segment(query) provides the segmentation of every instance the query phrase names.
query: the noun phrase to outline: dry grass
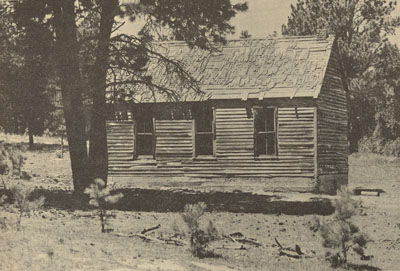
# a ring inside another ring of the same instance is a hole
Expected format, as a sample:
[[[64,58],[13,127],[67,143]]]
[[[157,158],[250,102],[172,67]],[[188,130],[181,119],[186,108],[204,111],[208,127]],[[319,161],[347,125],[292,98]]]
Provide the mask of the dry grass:
[[[28,135],[21,135],[2,133],[0,131],[0,141],[3,141],[9,143],[28,143],[29,141]],[[60,137],[40,136],[35,136],[34,138],[34,142],[40,144],[47,144],[52,145],[57,144],[61,144],[61,139]],[[64,138],[64,144],[66,144],[66,140]]]
[[[400,159],[399,157],[376,155],[378,154],[354,154],[349,158],[350,171],[349,180],[350,178],[349,185],[353,188],[359,186],[374,187],[378,187],[384,189],[391,189],[391,187],[395,187],[400,185],[399,181],[400,171]]]
[[[135,237],[118,237],[112,234],[103,234],[99,232],[99,221],[90,211],[62,209],[49,206],[44,210],[36,213],[30,217],[25,217],[23,229],[18,232],[13,227],[16,214],[3,211],[0,217],[7,217],[9,228],[0,232],[0,270],[184,270],[304,270],[319,271],[332,270],[324,260],[324,251],[319,233],[314,231],[314,215],[299,216],[217,212],[206,213],[204,221],[213,220],[217,228],[224,234],[239,232],[262,243],[263,247],[246,246],[246,250],[220,248],[224,245],[233,245],[225,240],[214,243],[214,250],[222,257],[200,260],[191,256],[189,249],[185,247],[144,241]],[[370,266],[386,270],[399,270],[400,262],[400,213],[398,209],[400,202],[400,159],[376,156],[354,155],[350,157],[350,188],[359,186],[380,188],[386,191],[381,197],[359,196],[363,206],[361,214],[356,216],[356,222],[374,241],[368,245],[367,254],[375,256],[371,261],[362,261],[352,256],[349,261],[358,265],[358,270],[378,270]],[[61,159],[57,159],[54,151],[30,151],[25,154],[28,158],[25,169],[37,175],[29,182],[38,186],[67,189],[71,189],[71,176],[68,157]],[[115,211],[117,218],[110,220],[115,231],[126,234],[139,232],[145,228],[161,224],[161,228],[152,232],[149,236],[156,237],[169,236],[175,233],[177,225],[185,227],[178,212],[142,212],[133,211]],[[294,247],[296,243],[312,258],[296,259],[280,256],[274,240],[276,236],[283,245]],[[153,195],[153,200],[157,201],[157,197]]]
[[[103,234],[99,233],[98,219],[89,217],[89,212],[72,212],[47,210],[27,219],[24,228],[19,232],[12,230],[2,233],[1,238],[2,246],[0,252],[2,258],[0,264],[1,270],[122,270],[152,270],[157,267],[161,270],[205,270],[194,266],[198,263],[207,264],[213,270],[331,270],[324,262],[319,255],[312,259],[292,260],[288,258],[278,256],[278,251],[273,240],[273,235],[278,235],[283,244],[291,245],[296,231],[290,224],[295,224],[294,220],[305,232],[308,218],[282,217],[259,215],[248,215],[225,213],[209,214],[207,218],[218,219],[217,225],[225,232],[241,231],[247,236],[252,237],[265,244],[263,248],[250,247],[246,250],[222,249],[214,249],[217,253],[221,254],[222,258],[200,260],[191,256],[188,248],[179,246],[146,242],[138,238],[118,237],[111,234]],[[153,213],[117,212],[117,217],[113,223],[116,230],[123,233],[138,232],[149,225],[162,224],[161,229],[156,231],[154,235],[169,235],[173,233],[172,226],[174,221],[179,221],[180,217],[178,213]],[[296,242],[300,244],[304,251],[310,251],[310,247],[318,246],[318,238],[312,236],[311,231],[307,230],[304,234],[297,237]],[[272,269],[265,269],[268,265]],[[286,232],[281,231],[286,228]]]

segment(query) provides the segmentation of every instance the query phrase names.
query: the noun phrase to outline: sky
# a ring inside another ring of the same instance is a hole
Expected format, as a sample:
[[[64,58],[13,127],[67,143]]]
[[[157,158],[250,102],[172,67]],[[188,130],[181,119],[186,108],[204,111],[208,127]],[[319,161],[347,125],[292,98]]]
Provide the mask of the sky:
[[[235,27],[236,31],[235,37],[239,37],[241,30],[248,30],[252,37],[257,38],[261,38],[273,33],[275,30],[279,35],[281,32],[281,26],[286,23],[291,10],[290,5],[296,3],[296,0],[249,0],[247,1],[249,9],[246,12],[238,13],[231,21]],[[236,3],[240,1],[232,1]]]
[[[233,3],[247,1],[249,7],[248,11],[237,14],[231,21],[232,25],[235,26],[235,30],[236,32],[234,36],[229,38],[238,38],[242,30],[248,30],[249,34],[251,34],[253,38],[261,38],[273,33],[275,30],[279,35],[281,32],[281,25],[287,23],[287,19],[291,11],[290,5],[295,4],[298,0],[232,0]],[[133,25],[127,22],[121,29],[122,32],[133,33],[137,33],[137,24]],[[398,29],[395,35],[390,37],[390,40],[395,43],[400,47],[400,29]],[[393,13],[393,14],[400,17],[400,2]]]

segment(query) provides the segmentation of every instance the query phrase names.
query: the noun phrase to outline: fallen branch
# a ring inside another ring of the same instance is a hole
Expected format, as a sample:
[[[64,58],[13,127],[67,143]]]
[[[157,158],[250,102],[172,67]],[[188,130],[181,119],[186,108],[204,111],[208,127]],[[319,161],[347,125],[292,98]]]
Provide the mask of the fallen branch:
[[[291,252],[281,250],[279,253],[281,253],[278,255],[282,256],[286,256],[292,258],[299,259],[303,256],[297,255],[299,254],[289,253]]]
[[[168,244],[172,244],[178,246],[186,246],[189,244],[188,243],[182,240],[171,237],[167,238],[157,237],[158,238],[148,236],[141,233],[132,234],[114,233],[116,236],[121,237],[129,237],[127,238],[137,237],[147,242],[151,242],[150,241],[158,243]],[[148,232],[150,231],[150,227],[147,231]],[[156,229],[155,228],[154,226],[152,230]],[[146,229],[141,232],[145,232]]]
[[[277,238],[275,238],[275,241],[278,246],[279,254],[281,256],[286,256],[292,258],[298,259],[303,258],[311,258],[314,256],[306,255],[301,251],[301,250],[300,246],[296,244],[295,247],[295,249],[289,247],[285,247],[279,242]]]
[[[263,245],[254,239],[252,238],[245,238],[243,239],[236,239],[237,241],[241,243],[246,244],[252,245],[258,247],[262,247]]]
[[[118,233],[114,233],[116,236],[121,237],[127,237],[131,238],[132,237],[136,237],[140,238],[145,241],[155,241],[153,242],[165,243],[162,240],[148,236],[141,234],[137,233],[139,234],[126,234]]]
[[[247,248],[242,245],[237,246],[223,245],[221,246],[213,247],[216,249],[227,249],[242,250],[247,250]]]
[[[237,240],[230,235],[223,235],[223,237],[228,239],[232,241],[233,242],[238,245],[238,249],[246,249],[243,245],[238,242],[238,240]],[[237,247],[234,248],[237,249]]]
[[[161,225],[159,224],[153,227],[147,228],[146,228],[141,231],[141,234],[146,234],[146,233],[157,229],[161,227]]]
[[[168,244],[173,244],[177,246],[185,246],[189,245],[188,243],[182,240],[174,238],[170,237],[172,238],[158,238]]]
[[[236,232],[228,235],[224,235],[225,238],[229,239],[238,244],[245,244],[252,245],[257,247],[261,247],[264,246],[255,239],[245,237],[242,233],[238,232]]]
[[[275,236],[275,241],[277,245],[278,245],[280,249],[283,249],[283,247],[280,243],[276,237]]]

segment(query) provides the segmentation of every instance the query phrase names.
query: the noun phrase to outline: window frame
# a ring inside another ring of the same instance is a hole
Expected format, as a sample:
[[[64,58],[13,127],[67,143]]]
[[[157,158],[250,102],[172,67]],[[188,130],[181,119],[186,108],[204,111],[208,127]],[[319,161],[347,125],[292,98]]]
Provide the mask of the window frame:
[[[200,105],[196,105],[197,107],[192,108],[193,122],[193,157],[194,159],[199,158],[208,158],[215,159],[216,155],[216,110],[215,106],[205,105],[198,104]],[[198,129],[198,125],[197,121],[199,112],[200,110],[200,112],[204,110],[204,108],[210,108],[212,112],[211,131],[209,132],[199,132]],[[210,154],[198,154],[197,147],[198,138],[197,136],[200,135],[211,135],[212,139],[212,153]]]
[[[256,159],[263,158],[277,158],[279,154],[278,147],[278,106],[253,106],[253,110],[254,140],[254,156]],[[273,109],[274,111],[273,117],[274,123],[273,131],[268,131],[268,125],[267,123],[268,119],[265,112],[269,109]],[[257,126],[256,124],[259,113],[255,112],[258,110],[261,111],[263,115],[263,119],[265,127],[264,131],[257,131]],[[258,147],[258,139],[257,139],[259,135],[265,135],[265,154],[260,154]],[[268,135],[270,135],[273,134],[274,142],[274,153],[269,155],[268,151]]]
[[[153,159],[157,158],[155,156],[156,152],[155,147],[156,149],[156,135],[155,116],[154,111],[150,108],[139,108],[135,111],[136,115],[135,113],[133,117],[134,129],[134,159],[144,159],[152,157]],[[137,141],[138,143],[138,136],[146,136],[151,137],[152,146],[151,147],[151,153],[147,154],[140,154],[139,155],[137,145],[138,147]],[[151,113],[151,123],[150,127],[152,127],[152,128],[151,132],[139,132],[138,130],[140,120],[144,118],[141,118],[141,115],[152,112]]]

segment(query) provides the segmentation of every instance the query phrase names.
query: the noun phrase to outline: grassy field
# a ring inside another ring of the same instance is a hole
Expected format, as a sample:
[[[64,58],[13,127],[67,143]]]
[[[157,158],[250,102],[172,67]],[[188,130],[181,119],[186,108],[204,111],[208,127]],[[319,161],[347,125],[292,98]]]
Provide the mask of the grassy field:
[[[27,143],[29,140],[28,135],[23,135],[9,134],[0,132],[0,141],[3,141],[9,143]],[[50,145],[57,144],[61,144],[61,137],[41,136],[34,137],[34,142],[39,144],[46,144]],[[64,143],[65,145],[65,141],[64,139]]]
[[[244,244],[241,250],[231,241],[223,239],[212,244],[212,248],[220,256],[215,258],[199,259],[191,256],[187,246],[179,246],[156,241],[174,236],[184,225],[180,213],[161,208],[156,211],[131,208],[127,210],[114,210],[116,218],[111,220],[114,232],[105,234],[100,232],[100,223],[94,212],[81,205],[70,203],[57,206],[54,199],[61,201],[70,199],[71,175],[68,155],[61,159],[57,158],[56,153],[57,146],[41,144],[39,149],[24,152],[27,158],[24,170],[34,177],[24,183],[47,191],[48,201],[44,209],[34,213],[29,217],[23,217],[21,231],[15,229],[16,213],[2,210],[0,216],[7,227],[0,230],[0,270],[169,270],[313,270],[317,271],[332,270],[324,260],[324,250],[319,232],[314,227],[315,217],[330,219],[330,216],[269,214],[242,212],[228,212],[221,209],[216,210],[210,209],[201,222],[213,221],[222,235],[239,232],[248,238],[254,239],[262,245]],[[350,160],[350,188],[361,187],[380,188],[385,191],[380,197],[366,196],[356,196],[362,203],[360,214],[355,217],[355,222],[372,240],[368,245],[367,254],[374,256],[370,261],[362,261],[353,255],[349,258],[355,270],[400,270],[400,212],[398,208],[400,204],[400,159],[365,155],[351,155]],[[280,255],[275,241],[276,237],[283,246],[293,247],[298,244],[310,258],[295,259]],[[145,241],[136,236],[128,237],[128,235],[159,224],[160,228],[147,234],[151,241]],[[157,201],[157,193],[148,194],[148,200]],[[183,237],[182,242],[189,242]]]

